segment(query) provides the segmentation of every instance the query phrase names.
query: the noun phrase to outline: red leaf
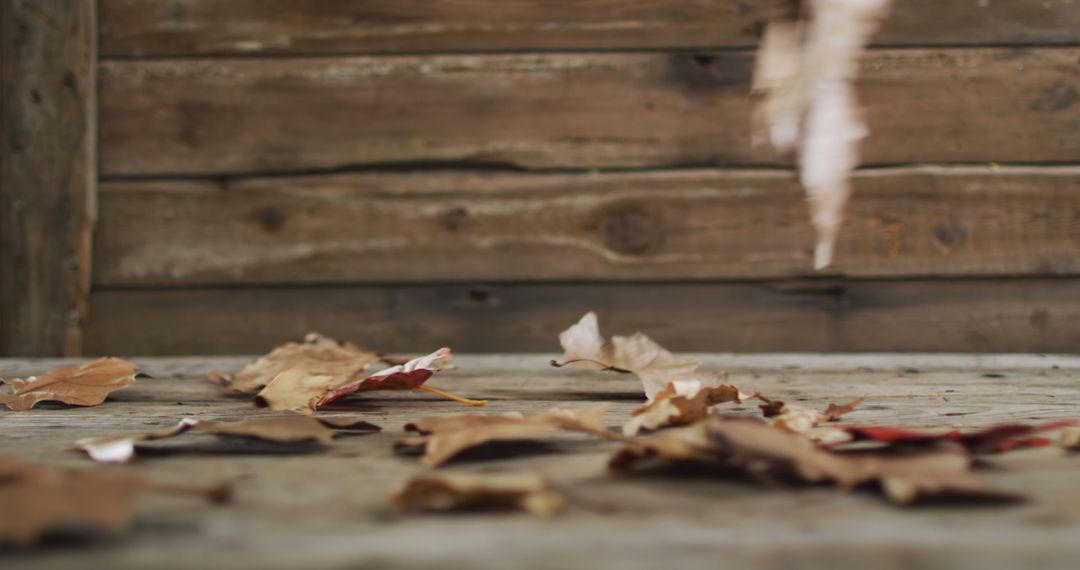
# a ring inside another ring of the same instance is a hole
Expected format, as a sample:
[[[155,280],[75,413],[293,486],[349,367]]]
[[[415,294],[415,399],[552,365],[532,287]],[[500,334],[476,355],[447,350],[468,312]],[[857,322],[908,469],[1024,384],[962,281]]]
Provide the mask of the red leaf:
[[[958,430],[941,433],[929,433],[888,426],[846,426],[842,428],[850,434],[855,441],[872,441],[890,444],[903,444],[920,445],[943,441],[953,441],[975,453],[996,453],[1027,446],[1044,446],[1043,438],[1016,439],[1028,435],[1078,425],[1078,420],[1063,420],[1038,425],[1006,424],[995,426],[975,432],[965,433]]]

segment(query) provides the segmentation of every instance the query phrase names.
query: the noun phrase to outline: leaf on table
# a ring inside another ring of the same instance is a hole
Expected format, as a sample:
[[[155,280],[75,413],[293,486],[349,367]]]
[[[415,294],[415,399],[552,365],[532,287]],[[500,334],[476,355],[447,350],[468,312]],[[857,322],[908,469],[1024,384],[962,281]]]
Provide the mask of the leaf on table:
[[[634,411],[631,418],[623,427],[623,435],[633,437],[643,430],[653,431],[663,427],[693,424],[705,418],[712,407],[721,403],[732,402],[739,403],[744,398],[748,397],[732,385],[704,386],[698,381],[679,381],[669,383],[665,389],[655,395],[652,401]]]
[[[862,51],[887,14],[891,0],[774,0],[774,14],[767,26],[759,49],[752,91],[764,97],[756,113],[759,127],[778,151],[797,153],[800,179],[806,193],[817,238],[814,259],[815,268],[820,269],[831,264],[844,210],[851,192],[850,174],[859,163],[859,144],[870,132],[860,116],[853,85]]]
[[[391,497],[391,503],[399,509],[414,511],[447,511],[481,509],[522,510],[542,518],[551,518],[563,509],[566,501],[563,495],[551,489],[546,478],[540,475],[531,473],[486,473],[457,472],[453,473],[426,474],[415,477]]]
[[[639,332],[629,336],[614,336],[608,341],[600,334],[597,315],[590,311],[581,318],[579,322],[559,334],[559,341],[565,353],[562,362],[552,361],[553,366],[570,366],[592,370],[635,374],[642,381],[646,398],[651,400],[671,382],[696,381],[707,387],[717,386],[725,380],[725,375],[699,372],[701,361],[696,359],[676,356],[645,335]]]
[[[121,533],[130,527],[132,501],[143,492],[200,498],[218,504],[229,501],[232,494],[231,486],[224,484],[201,487],[156,484],[131,473],[110,470],[86,469],[73,470],[26,463],[0,454],[0,544],[29,545],[47,533],[54,530],[89,527],[100,528],[113,533]]]
[[[1004,424],[972,432],[963,432],[959,430],[933,433],[889,426],[843,426],[842,429],[852,436],[854,441],[868,441],[897,446],[911,447],[933,445],[943,441],[948,441],[956,443],[973,453],[983,454],[1004,452],[1023,447],[1035,447],[1048,445],[1053,443],[1040,437],[1032,437],[1038,433],[1054,431],[1079,425],[1077,420],[1062,420],[1041,424],[1032,425],[1022,424]]]
[[[356,375],[363,374],[367,368],[381,359],[378,353],[367,351],[351,343],[340,341],[314,333],[308,333],[302,342],[291,342],[280,346],[245,366],[240,372],[233,374],[214,373],[210,377],[219,382],[230,392],[249,392],[261,389],[285,371],[293,369],[305,371],[312,376],[330,376],[334,386],[342,385],[354,379]]]
[[[333,376],[323,375],[314,375],[305,370],[297,368],[284,371],[279,374],[259,392],[254,401],[258,407],[267,407],[275,411],[290,411],[308,415],[312,415],[323,396],[329,391],[335,380]]]
[[[87,525],[118,533],[127,529],[130,523],[130,508],[135,497],[147,487],[144,480],[132,474],[91,470],[68,470],[39,465],[26,464],[9,457],[0,456],[0,508],[4,514],[0,518],[0,543],[23,545],[31,544],[44,533],[55,529]]]
[[[110,393],[129,386],[135,382],[136,364],[116,358],[104,358],[76,367],[66,367],[53,370],[40,376],[23,379],[1,380],[0,384],[9,384],[13,392],[6,394],[0,393],[0,403],[15,411],[27,411],[41,401],[55,401],[78,406],[95,406],[101,404]]]
[[[820,443],[833,445],[849,441],[853,438],[845,429],[834,427],[822,427],[825,423],[835,421],[841,417],[856,410],[863,400],[859,398],[843,404],[830,403],[824,412],[809,407],[796,404],[789,404],[779,400],[771,400],[756,392],[753,397],[763,401],[760,407],[769,424],[790,431],[803,434]]]
[[[847,488],[876,482],[892,502],[904,505],[928,498],[959,498],[998,501],[1018,500],[1019,496],[993,489],[971,472],[971,459],[963,449],[955,446],[944,446],[906,453],[887,451],[844,453],[822,448],[801,434],[773,426],[754,418],[714,416],[696,425],[631,441],[611,459],[613,468],[625,470],[638,467],[647,460],[663,459],[701,463],[740,471],[753,478],[765,481],[793,480],[806,483],[830,483]]]
[[[504,440],[524,440],[533,439],[558,430],[583,432],[608,437],[608,433],[602,422],[603,417],[610,407],[607,403],[579,408],[556,408],[546,412],[525,414],[513,413],[498,415],[481,415],[461,414],[423,418],[411,422],[405,426],[406,431],[416,432],[425,437],[407,440],[398,447],[423,447],[424,453],[420,463],[429,468],[437,467],[463,451],[491,441]]]
[[[75,442],[74,448],[86,452],[89,457],[97,462],[121,463],[130,461],[136,457],[139,443],[175,437],[188,431],[197,431],[222,436],[243,437],[271,443],[291,444],[308,442],[329,443],[333,437],[352,431],[380,431],[379,426],[353,418],[313,418],[305,416],[277,416],[236,421],[212,421],[183,418],[175,427],[160,431],[141,434],[107,436],[86,438]]]
[[[361,391],[390,390],[408,390],[419,389],[435,393],[453,400],[480,407],[486,402],[464,399],[423,384],[435,373],[442,370],[452,356],[450,348],[441,348],[433,353],[374,373],[355,375],[343,383],[340,378],[323,375],[311,375],[308,371],[297,368],[282,372],[260,391],[255,400],[258,406],[271,408],[276,411],[291,411],[311,416],[316,409],[344,397]]]
[[[629,440],[626,445],[615,452],[609,460],[609,467],[616,471],[627,471],[671,463],[694,463],[720,465],[720,460],[713,452],[705,422],[701,421],[684,427],[677,427],[646,436]]]

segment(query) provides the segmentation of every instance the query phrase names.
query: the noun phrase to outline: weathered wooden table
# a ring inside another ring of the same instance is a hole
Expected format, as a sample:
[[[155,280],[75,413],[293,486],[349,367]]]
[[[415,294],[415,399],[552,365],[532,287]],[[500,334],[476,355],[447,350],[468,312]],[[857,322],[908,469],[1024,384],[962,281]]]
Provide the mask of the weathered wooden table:
[[[381,434],[336,439],[331,447],[313,453],[284,455],[228,452],[174,455],[144,459],[127,467],[161,483],[206,484],[235,481],[236,501],[220,507],[177,497],[145,496],[137,504],[134,529],[126,536],[77,544],[50,543],[46,549],[0,551],[0,565],[7,570],[26,568],[616,568],[620,570],[730,566],[840,568],[1076,568],[1080,561],[1080,458],[1055,449],[1022,451],[994,457],[982,474],[996,486],[1029,494],[1031,502],[1010,506],[934,506],[898,509],[870,492],[847,493],[827,488],[768,490],[746,481],[695,477],[668,478],[612,476],[604,462],[616,444],[576,434],[561,434],[541,453],[450,464],[452,469],[533,470],[547,474],[571,499],[567,511],[551,521],[514,513],[419,515],[398,513],[387,507],[386,496],[409,477],[422,471],[414,457],[396,455],[391,448],[408,420],[421,416],[466,412],[481,414],[613,401],[607,423],[617,427],[642,400],[635,378],[548,368],[545,355],[459,356],[458,369],[438,376],[433,385],[489,400],[487,408],[472,409],[422,393],[373,393],[338,407],[326,415],[361,415],[385,428]],[[724,368],[744,391],[759,390],[783,399],[819,405],[865,396],[867,402],[847,419],[854,423],[886,423],[929,428],[984,426],[1004,422],[1080,417],[1080,357],[879,355],[837,356],[777,355],[740,356],[710,355],[707,366]],[[150,376],[98,407],[0,412],[0,453],[55,465],[90,466],[90,460],[66,449],[75,438],[146,430],[173,425],[181,417],[232,419],[270,414],[244,399],[224,396],[204,377],[209,370],[237,370],[246,358],[135,358]],[[0,376],[34,375],[71,360],[0,360]],[[755,405],[743,404],[740,413],[757,413]]]

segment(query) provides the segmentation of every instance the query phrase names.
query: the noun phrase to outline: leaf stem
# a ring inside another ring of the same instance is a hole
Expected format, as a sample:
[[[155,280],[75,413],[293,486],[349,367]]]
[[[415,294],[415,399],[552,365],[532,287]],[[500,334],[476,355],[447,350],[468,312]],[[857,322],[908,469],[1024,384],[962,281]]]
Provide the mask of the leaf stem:
[[[480,407],[486,405],[486,400],[474,400],[462,397],[425,385],[419,385],[416,389],[424,390],[446,398],[455,401],[473,406]]]
[[[562,362],[555,360],[550,360],[550,365],[554,367],[559,368],[576,363],[583,362],[589,362],[603,367],[600,371],[612,372],[624,374],[631,374],[633,371],[616,367],[594,359],[580,358],[578,359],[573,359]]]

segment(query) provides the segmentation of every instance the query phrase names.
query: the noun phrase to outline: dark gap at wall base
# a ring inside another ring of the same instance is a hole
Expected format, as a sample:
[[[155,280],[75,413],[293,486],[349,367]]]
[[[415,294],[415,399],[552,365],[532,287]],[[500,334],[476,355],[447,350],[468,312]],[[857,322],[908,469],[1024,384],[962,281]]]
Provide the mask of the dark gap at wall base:
[[[314,330],[378,350],[408,353],[425,352],[444,345],[461,352],[558,352],[557,334],[589,310],[598,311],[605,334],[645,332],[673,350],[752,352],[794,351],[1047,352],[1075,352],[1080,345],[1080,279],[842,281],[818,280],[745,283],[406,285],[201,289],[126,289],[94,291],[86,354],[147,355],[264,353],[275,345]]]

